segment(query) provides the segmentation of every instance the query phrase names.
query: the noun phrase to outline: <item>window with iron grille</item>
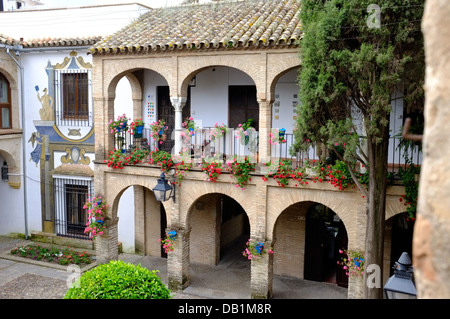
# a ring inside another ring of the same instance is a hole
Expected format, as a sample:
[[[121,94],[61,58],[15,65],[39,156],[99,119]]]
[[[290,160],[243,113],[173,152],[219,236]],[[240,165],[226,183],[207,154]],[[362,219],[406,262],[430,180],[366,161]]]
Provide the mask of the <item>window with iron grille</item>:
[[[70,177],[58,176],[54,176],[55,202],[55,231],[57,235],[71,237],[87,239],[89,237],[83,233],[86,226],[88,215],[87,210],[83,208],[83,207],[87,200],[89,195],[93,193],[93,186],[92,179],[79,177],[77,179]]]
[[[92,125],[92,115],[91,70],[85,69],[69,69],[67,70],[59,70],[55,71],[55,85],[56,107],[56,118],[59,125],[69,125],[88,126]]]

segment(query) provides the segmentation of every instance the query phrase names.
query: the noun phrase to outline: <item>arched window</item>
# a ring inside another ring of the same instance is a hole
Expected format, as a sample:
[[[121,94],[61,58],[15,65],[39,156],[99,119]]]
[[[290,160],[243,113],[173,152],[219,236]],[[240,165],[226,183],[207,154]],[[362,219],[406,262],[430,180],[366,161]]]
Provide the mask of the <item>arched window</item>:
[[[0,129],[4,129],[11,128],[11,95],[10,86],[8,81],[0,72]]]

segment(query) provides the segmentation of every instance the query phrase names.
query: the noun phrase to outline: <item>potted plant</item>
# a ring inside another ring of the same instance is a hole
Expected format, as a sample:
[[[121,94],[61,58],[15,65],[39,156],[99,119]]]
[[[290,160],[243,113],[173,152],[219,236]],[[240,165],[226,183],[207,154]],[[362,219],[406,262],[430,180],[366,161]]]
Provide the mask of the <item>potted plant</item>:
[[[112,134],[123,132],[128,130],[128,117],[124,114],[119,116],[118,116],[116,120],[110,120],[109,124],[109,128],[110,128]]]
[[[158,240],[162,245],[162,246],[166,253],[170,252],[168,251],[173,251],[173,245],[177,235],[177,233],[175,230],[171,230],[173,231],[166,232],[166,236],[163,238],[158,239]]]
[[[131,134],[134,135],[135,138],[141,138],[142,136],[143,129],[145,124],[143,120],[141,119],[136,119],[131,123],[130,128],[131,126]]]
[[[101,196],[95,196],[88,199],[82,209],[87,209],[88,213],[88,221],[84,233],[89,234],[89,237],[94,239],[99,235],[103,234],[105,230],[105,221],[107,213],[107,208],[108,206]]]
[[[242,253],[243,253],[243,256],[247,257],[249,260],[258,258],[259,257],[266,253],[274,254],[273,253],[273,249],[271,248],[267,249],[264,243],[250,239],[249,239],[246,244],[246,248],[245,249]]]
[[[195,121],[194,121],[193,117],[187,117],[183,123],[182,122],[182,126],[185,130],[185,132],[183,132],[183,135],[188,136],[194,136],[195,134],[195,130],[197,129],[195,125]]]
[[[249,119],[248,119],[244,122],[238,125],[237,133],[236,137],[240,139],[241,144],[246,145],[248,144],[250,136],[249,137],[250,130],[254,130],[255,120],[251,118]]]
[[[214,128],[211,129],[209,134],[211,140],[219,139],[225,135],[229,130],[227,126],[225,124],[219,125],[217,122],[214,127]]]
[[[345,271],[346,269],[346,274],[348,275],[353,274],[351,275],[362,276],[364,273],[364,255],[363,253],[359,251],[345,250],[339,250],[339,253],[342,254],[341,260],[337,262],[342,266]]]
[[[154,122],[150,125],[151,130],[150,137],[152,137],[157,143],[162,144],[167,138],[167,136],[165,132],[168,128],[169,127],[165,125],[165,122],[162,118],[160,121]]]
[[[283,128],[279,129],[273,128],[269,134],[269,143],[273,145],[286,143],[285,134],[286,130]]]

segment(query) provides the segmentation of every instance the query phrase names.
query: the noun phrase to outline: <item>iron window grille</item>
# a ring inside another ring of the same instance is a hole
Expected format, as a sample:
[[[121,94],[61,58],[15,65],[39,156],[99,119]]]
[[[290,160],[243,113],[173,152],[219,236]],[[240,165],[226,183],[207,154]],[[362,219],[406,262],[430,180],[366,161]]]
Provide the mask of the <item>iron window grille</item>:
[[[55,233],[60,236],[85,239],[89,238],[84,232],[88,218],[88,212],[83,207],[87,200],[90,194],[93,194],[93,183],[92,178],[59,176],[53,176],[54,180],[54,200],[55,222]]]
[[[56,120],[58,125],[77,126],[90,126],[93,124],[92,105],[92,72],[88,69],[68,69],[64,70],[55,70],[55,88]]]

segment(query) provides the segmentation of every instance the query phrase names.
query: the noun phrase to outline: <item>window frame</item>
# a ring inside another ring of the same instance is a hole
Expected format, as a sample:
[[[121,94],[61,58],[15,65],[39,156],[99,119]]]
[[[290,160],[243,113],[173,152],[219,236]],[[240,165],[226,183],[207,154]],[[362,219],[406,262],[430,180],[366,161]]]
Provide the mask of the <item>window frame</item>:
[[[58,125],[68,125],[89,126],[93,125],[93,110],[92,87],[92,69],[54,69],[55,83],[55,106],[56,112],[55,117]],[[82,107],[75,103],[75,110],[74,114],[68,114],[72,111],[68,109],[66,94],[75,94],[75,99],[82,102],[83,100],[87,103],[84,111]],[[76,78],[81,74],[86,82],[84,91],[80,93],[83,88],[77,88],[80,80]],[[66,84],[72,76],[75,80],[75,88],[68,89]],[[83,76],[87,74],[87,78]]]
[[[77,194],[78,200],[77,205],[70,205],[69,201],[71,196],[70,192],[74,187],[76,188],[81,186],[86,187],[85,198],[87,199],[89,195],[94,193],[94,182],[92,177],[61,175],[53,175],[54,195],[54,213],[55,231],[56,235],[61,236],[85,239],[89,239],[88,235],[84,234],[84,229],[86,223],[88,218],[88,214],[87,209],[83,209],[84,203],[82,199],[80,202],[80,194]],[[70,207],[74,207],[78,207],[78,215],[80,212],[80,206],[84,213],[85,220],[77,224],[69,223],[74,220],[68,215],[74,211],[70,211]],[[72,231],[79,226],[83,231]]]
[[[3,79],[7,86],[7,102],[5,103],[0,101],[0,129],[12,129],[12,111],[11,92],[11,88],[10,83],[6,77],[1,73],[0,74],[0,78]],[[9,126],[7,127],[3,127],[3,109],[5,108],[9,110],[9,116],[8,120]]]

